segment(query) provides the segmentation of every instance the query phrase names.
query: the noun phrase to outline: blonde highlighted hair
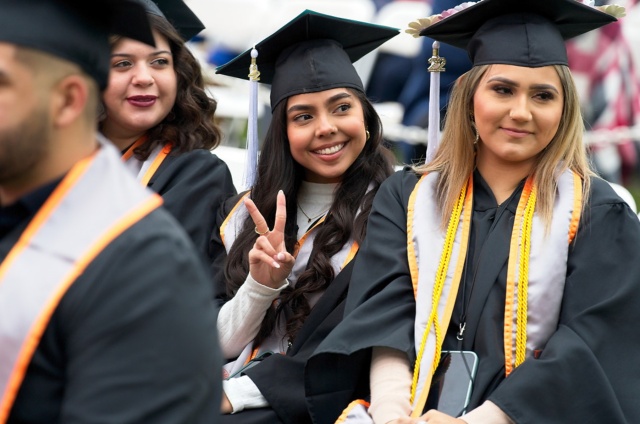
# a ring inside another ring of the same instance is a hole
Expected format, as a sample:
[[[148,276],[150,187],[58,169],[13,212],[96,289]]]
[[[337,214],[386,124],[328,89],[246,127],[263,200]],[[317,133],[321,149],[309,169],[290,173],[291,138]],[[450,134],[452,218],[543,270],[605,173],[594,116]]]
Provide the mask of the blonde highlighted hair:
[[[438,172],[437,201],[441,212],[443,229],[447,224],[452,210],[462,188],[475,168],[474,130],[472,126],[473,98],[480,81],[491,65],[475,66],[457,80],[451,94],[440,145],[432,161],[415,167],[415,171],[419,173]],[[557,187],[556,176],[569,168],[583,179],[583,208],[587,202],[590,189],[590,178],[595,175],[591,167],[583,141],[584,127],[579,100],[575,84],[568,67],[561,65],[553,65],[560,78],[564,94],[562,116],[557,132],[549,144],[539,155],[532,171],[534,181],[538,188],[536,211],[542,218],[548,231],[551,220]]]

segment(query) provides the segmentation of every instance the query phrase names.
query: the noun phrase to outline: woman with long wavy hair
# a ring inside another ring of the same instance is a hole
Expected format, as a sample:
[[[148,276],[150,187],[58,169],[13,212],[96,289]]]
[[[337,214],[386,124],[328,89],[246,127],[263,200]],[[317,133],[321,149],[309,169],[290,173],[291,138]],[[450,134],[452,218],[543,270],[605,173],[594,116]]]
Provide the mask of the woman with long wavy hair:
[[[204,28],[201,23],[182,0],[159,3],[166,8],[163,12],[153,0],[137,0],[145,5],[155,41],[155,48],[128,38],[111,36],[111,63],[108,87],[102,95],[103,109],[99,123],[100,131],[121,150],[126,165],[136,174],[139,181],[161,195],[166,209],[174,216],[188,233],[206,264],[211,260],[208,241],[215,222],[215,214],[222,201],[237,193],[228,166],[211,151],[220,145],[222,134],[214,120],[217,102],[207,94],[200,64],[184,42]]]
[[[220,217],[220,226],[211,243],[228,255],[219,254],[213,266],[223,304],[218,321],[223,353],[230,361],[225,367],[223,414],[220,422],[305,423],[311,420],[304,397],[304,363],[315,347],[342,317],[352,260],[365,236],[366,225],[373,198],[381,184],[393,171],[393,155],[384,145],[380,118],[364,93],[364,86],[352,62],[398,33],[396,29],[342,19],[305,11],[273,36],[278,42],[265,41],[256,45],[261,81],[271,83],[272,118],[261,148],[255,181],[250,189],[227,201]],[[237,58],[247,66],[234,74],[231,65],[220,67],[217,72],[245,78],[250,60],[247,53]],[[354,54],[349,43],[349,37],[361,33],[370,46]],[[332,27],[338,30],[334,40],[330,35],[314,36],[314,31]],[[304,35],[292,33],[299,24],[309,29]]]

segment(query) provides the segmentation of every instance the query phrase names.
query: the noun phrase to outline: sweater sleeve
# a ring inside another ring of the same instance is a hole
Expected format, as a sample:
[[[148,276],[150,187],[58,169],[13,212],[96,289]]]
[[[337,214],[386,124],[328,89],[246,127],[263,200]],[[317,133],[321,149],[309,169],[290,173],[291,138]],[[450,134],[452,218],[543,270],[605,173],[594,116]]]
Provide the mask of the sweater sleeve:
[[[372,360],[370,372],[371,404],[369,411],[375,423],[386,423],[401,417],[408,417],[411,412],[411,406],[409,398],[412,380],[412,375],[409,365],[409,361],[405,353],[395,349],[383,347],[374,347],[372,353]]]
[[[218,315],[217,324],[222,351],[224,358],[233,358],[239,355],[244,347],[255,338],[268,308],[284,288],[288,286],[286,279],[279,288],[275,289],[260,284],[248,275],[246,281],[239,289],[235,296],[223,305]]]
[[[223,380],[223,390],[233,408],[232,413],[236,413],[246,409],[258,408],[268,406],[268,402],[261,393],[259,389],[248,376],[245,375],[227,380]]]

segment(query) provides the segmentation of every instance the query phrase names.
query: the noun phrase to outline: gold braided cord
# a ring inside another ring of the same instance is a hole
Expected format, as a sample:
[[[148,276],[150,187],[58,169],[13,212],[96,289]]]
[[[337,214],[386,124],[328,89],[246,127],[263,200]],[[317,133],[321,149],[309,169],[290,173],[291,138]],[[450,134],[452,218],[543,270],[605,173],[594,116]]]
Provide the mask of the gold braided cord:
[[[506,285],[505,294],[505,307],[503,336],[505,360],[505,376],[507,376],[513,371],[516,360],[514,357],[515,350],[514,345],[516,342],[514,335],[519,331],[512,328],[518,325],[513,315],[517,309],[515,304],[518,298],[516,292],[516,282],[522,269],[522,254],[521,250],[523,241],[523,227],[525,224],[525,213],[533,187],[533,178],[531,175],[526,182],[517,207],[510,243]]]
[[[522,228],[522,238],[519,255],[520,259],[519,274],[517,296],[516,348],[516,352],[515,367],[519,366],[525,360],[527,336],[528,291],[529,264],[530,258],[531,238],[533,218],[536,203],[537,191],[536,186],[533,186],[525,207]]]
[[[431,369],[431,375],[435,372],[440,359],[442,342],[442,336],[437,314],[437,309],[442,293],[453,250],[454,241],[457,231],[464,203],[466,197],[467,185],[464,185],[450,217],[442,253],[439,263],[432,295],[432,300],[431,311],[425,327],[414,367],[412,387],[411,390],[410,402],[413,403],[417,389],[420,367],[430,329],[433,324],[435,332],[435,337],[436,349]]]

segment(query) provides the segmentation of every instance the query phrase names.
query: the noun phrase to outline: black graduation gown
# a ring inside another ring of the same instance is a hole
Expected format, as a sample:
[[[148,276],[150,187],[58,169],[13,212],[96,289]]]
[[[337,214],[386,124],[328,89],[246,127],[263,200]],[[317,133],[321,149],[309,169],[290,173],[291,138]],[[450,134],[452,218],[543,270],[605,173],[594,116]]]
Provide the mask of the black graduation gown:
[[[256,385],[269,404],[267,408],[247,409],[235,414],[224,415],[219,419],[221,424],[235,423],[242,424],[275,424],[279,423],[292,424],[300,424],[311,423],[307,408],[304,384],[304,367],[308,358],[327,335],[342,319],[344,310],[345,300],[353,264],[353,260],[341,270],[315,305],[292,344],[288,349],[286,355],[271,355],[245,372]],[[221,276],[221,268],[226,254],[218,233],[212,236],[212,244],[217,252],[214,274]],[[218,285],[217,294],[222,303],[228,298],[225,294],[224,279],[220,277],[214,279]],[[233,205],[237,203],[239,196],[226,201],[221,213],[225,216]]]
[[[180,223],[191,237],[197,249],[203,256],[204,263],[209,263],[212,257],[208,250],[209,236],[214,229],[216,213],[222,202],[226,199],[236,194],[236,189],[233,183],[231,174],[227,164],[209,151],[202,148],[177,155],[168,155],[150,180],[148,186],[163,197],[165,207]]]
[[[221,370],[222,362],[216,333],[217,307],[212,300],[212,290],[206,268],[200,263],[186,234],[166,211],[158,208],[116,238],[100,253],[70,287],[55,310],[31,361],[8,420],[12,424],[101,423],[140,424],[158,423],[211,424],[216,422],[220,414]],[[28,218],[0,239],[0,262],[4,259],[27,224]],[[73,223],[69,223],[69,233],[73,231]]]
[[[474,261],[466,274],[445,341],[445,348],[459,348],[455,336],[463,305],[462,287],[468,295],[475,277],[470,301],[465,303],[467,325],[462,348],[478,353],[480,360],[471,402],[471,409],[488,399],[495,403],[516,423],[640,423],[640,403],[636,400],[640,389],[640,370],[636,356],[640,349],[640,338],[635,336],[635,323],[640,322],[640,223],[636,215],[603,180],[593,178],[590,202],[582,217],[577,235],[569,249],[567,275],[558,327],[537,359],[528,359],[504,379],[504,356],[502,336],[508,246],[513,223],[513,218],[521,188],[499,208],[479,174],[474,183],[474,210],[468,259]],[[351,400],[368,396],[362,386],[368,378],[370,350],[372,346],[387,346],[406,352],[411,364],[416,360],[413,332],[415,306],[408,265],[406,245],[406,220],[408,199],[418,179],[411,171],[404,170],[391,177],[379,190],[369,221],[368,234],[354,265],[344,320],[325,340],[310,359],[305,372],[306,387],[311,413],[315,423],[332,423]]]

